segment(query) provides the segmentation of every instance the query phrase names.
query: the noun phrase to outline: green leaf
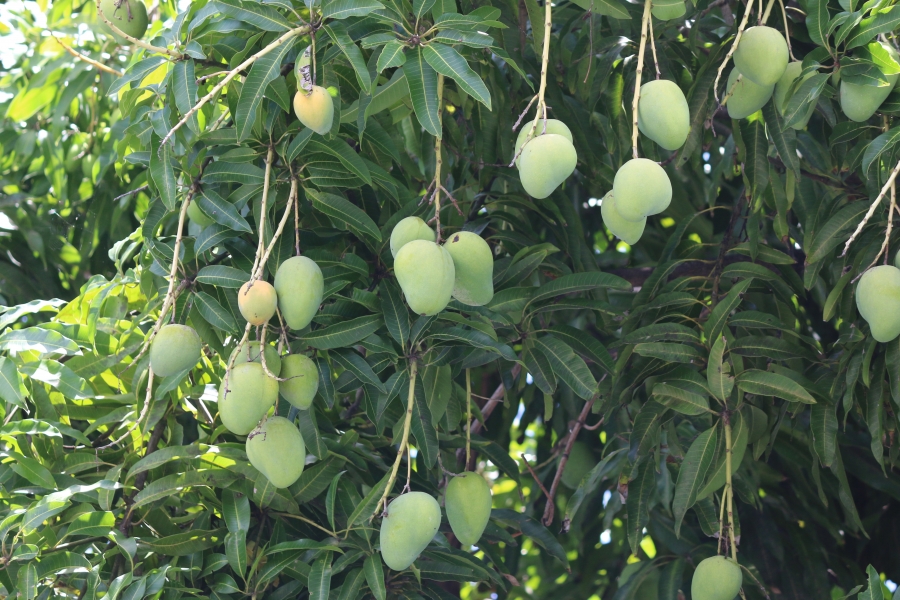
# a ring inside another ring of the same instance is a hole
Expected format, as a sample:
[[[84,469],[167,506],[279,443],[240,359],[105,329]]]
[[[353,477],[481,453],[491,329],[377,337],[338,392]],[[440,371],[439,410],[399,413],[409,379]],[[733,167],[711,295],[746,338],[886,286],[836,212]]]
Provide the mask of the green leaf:
[[[169,475],[156,480],[150,483],[135,496],[133,506],[137,507],[167,498],[186,488],[197,486],[213,487],[221,486],[234,480],[237,476],[229,471],[218,469],[209,469],[198,471],[189,471],[185,473]]]
[[[643,531],[649,521],[649,508],[656,485],[656,477],[655,466],[652,461],[646,461],[639,471],[637,478],[628,483],[628,496],[626,502],[626,508],[628,519],[628,527],[627,536],[632,551],[636,555],[640,553],[640,543],[643,538]]]
[[[868,588],[858,594],[858,600],[884,600],[883,589],[883,585],[881,579],[877,570],[870,564],[866,568]]]
[[[632,285],[624,279],[614,275],[597,272],[585,272],[565,275],[543,285],[537,290],[530,300],[529,304],[537,303],[547,299],[569,294],[598,289],[606,288],[627,291],[632,291]]]
[[[397,40],[393,39],[383,46],[382,51],[378,58],[376,66],[376,71],[380,73],[389,68],[402,66],[406,61],[406,57],[404,51],[406,46]]]
[[[677,386],[664,383],[658,383],[653,388],[652,394],[654,399],[661,404],[682,414],[694,416],[710,412],[709,405],[707,398]]]
[[[377,600],[386,600],[387,595],[384,578],[384,572],[380,553],[377,552],[370,555],[365,559],[363,568],[365,573],[365,578],[370,590]]]
[[[16,452],[9,451],[7,452],[0,452],[0,456],[13,458],[13,462],[5,463],[16,473],[34,485],[54,491],[57,487],[52,474],[49,470],[36,459],[24,456]]]
[[[781,114],[775,106],[775,101],[773,97],[763,108],[763,114],[768,132],[771,136],[782,162],[798,177],[800,176],[800,160],[797,154],[796,134],[793,129],[786,127]],[[765,174],[768,174],[768,160],[764,153],[762,158],[766,160]]]
[[[739,374],[735,379],[736,386],[745,392],[765,396],[775,396],[790,402],[799,402],[807,404],[816,404],[814,398],[800,385],[786,376],[756,369],[749,369]]]
[[[326,496],[325,504],[326,508],[326,515],[332,530],[336,530],[335,523],[335,517],[334,513],[335,505],[335,497],[340,480],[342,476],[347,471],[341,471],[335,475],[330,484]]]
[[[235,231],[243,231],[249,233],[253,231],[248,222],[239,213],[236,207],[206,185],[201,190],[200,195],[195,197],[198,204],[202,211],[216,222]]]
[[[365,16],[374,11],[384,9],[385,6],[375,0],[332,0],[327,2],[323,3],[322,16],[323,19],[332,19],[337,20],[352,17],[360,17]]]
[[[195,292],[194,297],[197,308],[203,318],[213,326],[223,331],[230,332],[236,331],[238,327],[233,315],[220,304],[217,299],[204,292]]]
[[[150,176],[167,210],[172,212],[177,206],[177,189],[176,180],[172,163],[172,151],[168,144],[160,146],[157,136],[152,136],[155,143],[151,143],[150,160]]]
[[[188,114],[197,101],[197,87],[194,60],[183,60],[176,63],[172,70],[172,76],[173,94],[176,107],[182,115]],[[198,116],[195,112],[186,123],[189,129],[196,134],[201,134]]]
[[[714,342],[710,351],[709,359],[707,365],[707,379],[709,388],[713,395],[723,403],[727,401],[731,395],[734,385],[734,378],[731,374],[731,364],[723,359],[726,344],[726,340],[724,336],[720,336]]]
[[[249,531],[250,521],[250,509],[249,500],[245,494],[231,490],[223,490],[222,495],[222,514],[229,532],[245,531]]]
[[[878,35],[895,30],[900,22],[900,9],[896,4],[887,9],[879,11],[864,19],[860,23],[851,33],[846,42],[846,49],[848,50],[866,45]]]
[[[757,119],[752,121],[740,120],[741,137],[743,149],[746,153],[742,156],[744,173],[749,182],[753,199],[760,198],[769,184],[768,141],[764,125],[761,120]]]
[[[360,87],[364,90],[369,90],[372,86],[371,78],[364,58],[360,49],[346,31],[343,24],[333,22],[322,27],[333,41],[338,49],[343,52],[353,68],[355,74]]]
[[[20,372],[31,379],[45,383],[55,388],[68,398],[76,400],[94,397],[95,393],[90,384],[84,379],[77,375],[64,364],[53,360],[44,360],[33,363],[27,363],[20,368]]]
[[[751,423],[751,419],[744,419],[744,413],[733,413],[732,422],[732,473],[736,472],[740,466],[746,451]],[[720,438],[718,457],[715,464],[704,486],[697,495],[697,501],[702,500],[724,487],[727,481],[727,459],[724,440]]]
[[[253,65],[242,87],[234,118],[237,131],[237,141],[241,142],[247,139],[251,134],[256,120],[257,114],[269,84],[280,76],[281,66],[284,58],[291,49],[296,38],[291,38],[258,60]],[[269,8],[262,5],[254,5],[258,9]],[[251,5],[256,3],[247,3]]]
[[[567,325],[557,325],[548,330],[552,335],[568,344],[577,352],[588,359],[611,375],[614,370],[614,364],[611,355],[605,346],[588,333]]]
[[[51,354],[74,355],[81,354],[78,344],[72,340],[55,331],[35,327],[13,330],[6,330],[0,337],[0,351],[19,353],[29,351],[34,351],[40,354]]]
[[[235,289],[239,288],[250,279],[250,275],[244,271],[233,267],[218,265],[213,265],[204,267],[198,271],[194,279],[198,283],[213,285],[217,287],[230,288]]]
[[[809,36],[816,45],[828,47],[828,25],[831,18],[827,6],[829,0],[809,0],[807,7],[806,25]]]
[[[97,511],[79,514],[69,525],[63,538],[71,538],[79,536],[105,536],[115,527],[116,521],[114,514],[108,511]]]
[[[551,365],[545,355],[535,347],[524,349],[522,359],[526,368],[533,379],[536,386],[545,394],[551,394],[555,393],[556,387],[556,378]]]
[[[328,600],[331,588],[332,568],[332,552],[324,552],[312,565],[308,578],[309,600]]]
[[[463,345],[467,345],[497,353],[505,359],[512,361],[516,361],[518,357],[508,345],[496,342],[489,336],[481,331],[465,329],[459,326],[445,329],[432,333],[428,337],[433,340],[438,341],[445,341]]]
[[[429,134],[438,137],[442,137],[440,109],[437,97],[437,72],[427,63],[422,48],[417,48],[411,51],[402,69],[409,87],[409,91],[415,113],[419,122]]]
[[[184,556],[203,551],[221,544],[224,540],[225,529],[211,530],[190,530],[177,534],[154,539],[150,538],[140,539],[138,543],[143,549],[164,556]]]
[[[819,459],[823,466],[832,467],[837,447],[838,422],[836,413],[837,405],[820,402],[812,406],[810,410],[810,428],[814,442],[814,448]]]
[[[783,112],[784,118],[784,127],[788,128],[803,121],[811,104],[815,104],[830,76],[828,73],[816,73],[801,83],[792,97],[788,100],[786,108]]]
[[[675,518],[675,530],[676,536],[680,536],[680,531],[686,511],[694,504],[698,493],[709,472],[715,454],[717,439],[717,430],[715,426],[701,433],[694,441],[685,455],[681,465],[674,491],[672,508]]]
[[[819,229],[811,243],[807,244],[807,264],[813,264],[829,256],[834,249],[848,238],[857,225],[868,208],[869,202],[854,202],[846,205],[829,218],[827,222]]]
[[[422,52],[427,62],[437,72],[451,78],[468,94],[483,104],[491,111],[491,98],[489,90],[482,80],[469,66],[466,60],[455,50],[449,46],[438,43],[432,43],[424,47]]]
[[[247,553],[246,542],[247,532],[243,530],[229,531],[225,537],[225,552],[229,566],[243,579],[246,577],[247,563]]]
[[[425,396],[421,378],[416,383],[411,424],[411,430],[415,440],[415,445],[421,454],[425,464],[430,468],[436,464],[439,448],[437,433]]]
[[[368,167],[361,157],[351,149],[349,145],[340,139],[325,140],[315,139],[311,139],[308,145],[310,150],[326,153],[335,157],[349,170],[368,184],[372,186],[372,180]]]
[[[346,321],[340,322],[330,326],[307,333],[301,338],[304,342],[313,347],[322,350],[345,347],[350,346],[376,332],[381,326],[381,318],[377,315],[367,315]]]
[[[282,32],[291,29],[291,24],[272,7],[267,5],[255,2],[241,2],[241,0],[216,0],[215,4],[222,13],[240,21],[254,26],[265,31]]]
[[[722,335],[727,320],[732,311],[736,309],[740,303],[743,295],[749,287],[753,280],[751,279],[746,279],[734,285],[733,285],[726,296],[720,300],[718,304],[713,308],[704,326],[704,330],[707,339],[712,340],[717,339]]]
[[[384,317],[386,328],[393,339],[404,348],[409,337],[410,330],[409,319],[409,312],[402,300],[399,289],[391,282],[384,280],[380,285],[381,306]]]
[[[335,362],[347,370],[351,372],[363,383],[375,386],[381,392],[385,392],[384,386],[367,362],[358,354],[352,350],[348,349],[333,352],[329,354]]]
[[[2,399],[7,403],[6,412],[10,414],[10,403],[21,408],[25,408],[25,403],[24,399],[27,392],[23,385],[15,364],[12,360],[6,357],[0,357],[0,399]]]
[[[870,169],[874,163],[876,168],[880,167],[880,162],[884,159],[888,159],[900,141],[900,127],[895,127],[880,135],[868,145],[862,159],[862,171],[867,174],[870,173]]]
[[[305,192],[312,202],[314,208],[334,220],[346,226],[356,235],[362,239],[370,239],[375,242],[380,242],[382,239],[380,231],[374,221],[362,210],[344,198],[336,195],[317,191],[306,187]]]
[[[428,364],[422,371],[422,381],[425,393],[425,397],[432,419],[432,423],[436,428],[446,412],[448,403],[450,399],[452,390],[452,370],[450,365],[437,366]]]
[[[597,390],[597,383],[584,361],[576,355],[570,346],[553,336],[544,336],[535,340],[536,346],[548,360],[557,376],[570,387],[575,394],[586,400],[590,399]]]
[[[705,358],[704,354],[696,347],[682,343],[650,342],[652,343],[643,343],[635,345],[634,352],[642,356],[656,358],[667,362],[688,363],[695,363]]]

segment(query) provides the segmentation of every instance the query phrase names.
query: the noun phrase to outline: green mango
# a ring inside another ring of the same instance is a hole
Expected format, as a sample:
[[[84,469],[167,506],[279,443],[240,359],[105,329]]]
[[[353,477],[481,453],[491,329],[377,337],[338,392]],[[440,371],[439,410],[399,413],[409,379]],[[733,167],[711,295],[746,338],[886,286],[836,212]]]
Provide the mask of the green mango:
[[[326,88],[314,85],[308,94],[300,89],[295,95],[293,101],[293,107],[296,115],[303,125],[321,135],[327,134],[331,129],[334,118],[334,104],[331,96]]]
[[[483,306],[491,301],[494,293],[493,286],[493,253],[488,245],[480,235],[466,231],[461,231],[451,235],[445,242],[443,246],[450,255],[453,261],[455,274],[454,287],[452,296],[462,303],[471,306]]]
[[[636,158],[628,161],[620,167],[614,178],[613,193],[616,209],[620,216],[627,221],[638,222],[648,216],[657,214],[665,210],[669,206],[672,196],[672,187],[668,176],[663,168],[655,162],[645,158]]]
[[[478,473],[466,472],[460,476],[451,477],[446,489],[445,498],[445,506],[449,523],[455,536],[465,548],[474,545],[478,542],[488,523],[490,517],[492,505],[491,489],[484,477]]]
[[[690,114],[686,98],[680,87],[672,81],[660,79],[651,81],[641,86],[641,92],[638,104],[638,127],[642,133],[665,149],[672,151],[676,150],[684,144],[690,131]]]
[[[231,358],[234,357],[234,366],[249,362],[253,362],[261,364],[262,358],[260,350],[260,343],[257,341],[251,341],[246,343],[242,346],[233,350],[229,358],[229,365],[231,362]],[[276,348],[270,345],[266,345],[265,350],[265,354],[266,366],[271,373],[278,375],[282,367],[282,361]]]
[[[393,570],[400,571],[407,569],[428,545],[437,533],[441,520],[440,507],[435,499],[427,493],[419,492],[409,492],[400,496],[388,505],[387,514],[382,521],[380,532],[380,547],[384,563]]]
[[[287,488],[298,480],[304,469],[306,454],[305,444],[301,433],[293,422],[283,417],[273,416],[263,421],[248,437],[245,446],[246,452],[251,465],[259,471],[277,488]]]
[[[203,229],[207,227],[215,222],[212,218],[206,215],[199,206],[197,202],[192,202],[188,205],[187,214],[191,222]]]
[[[569,142],[573,142],[573,137],[570,130],[567,125],[561,121],[554,119],[546,119],[546,127],[544,127],[544,119],[540,119],[537,123],[532,139],[541,135],[552,134],[560,135],[566,138]],[[522,126],[517,137],[515,146],[514,155],[517,157],[515,163],[519,168],[521,159],[519,152],[521,148],[526,141],[527,137],[531,130],[532,121],[528,121]]]
[[[309,325],[319,308],[324,294],[324,279],[320,268],[315,262],[304,256],[295,256],[285,261],[279,266],[274,279],[274,285],[278,299],[278,306],[285,323],[293,330],[301,330]]]
[[[400,220],[395,226],[392,231],[390,239],[390,247],[392,255],[395,259],[400,249],[407,243],[414,240],[423,240],[434,242],[436,238],[436,234],[434,230],[429,227],[425,221],[420,218],[415,216],[410,216]]]
[[[435,243],[423,240],[414,240],[404,245],[399,251],[394,264],[395,275],[403,291],[409,306],[416,314],[425,315],[438,314],[449,304],[455,283],[455,271],[453,259],[445,248]]]
[[[652,4],[651,12],[653,17],[663,21],[673,20],[682,17],[686,12],[686,5],[684,0],[655,0]]]
[[[740,566],[731,559],[723,556],[713,556],[700,562],[693,575],[691,587],[691,594],[692,600],[733,600],[739,594],[742,584],[742,572]]]
[[[768,101],[774,91],[774,85],[768,86],[760,86],[745,77],[741,77],[740,81],[736,81],[742,73],[736,68],[731,71],[727,82],[726,91],[733,93],[726,101],[726,106],[729,116],[733,119],[743,119],[760,110]]]
[[[845,80],[840,83],[840,103],[843,112],[848,119],[857,122],[863,122],[872,117],[892,91],[900,75],[893,74],[887,76],[890,85],[880,87],[868,86],[850,83]]]
[[[278,381],[265,373],[260,363],[247,362],[235,366],[225,377],[219,387],[219,414],[223,424],[229,431],[238,435],[248,435],[275,403],[278,395]],[[226,380],[228,389],[226,393]]]
[[[152,342],[149,354],[151,367],[155,375],[161,377],[169,377],[197,364],[201,358],[202,343],[200,337],[194,329],[188,326],[179,324],[169,324],[162,327]]]
[[[867,270],[860,279],[856,291],[856,301],[858,310],[861,316],[868,322],[873,338],[879,342],[885,343],[894,340],[900,333],[900,269],[891,265],[880,265]]]
[[[636,244],[640,239],[644,231],[646,223],[646,216],[637,222],[624,220],[616,209],[614,196],[611,190],[603,199],[601,205],[601,214],[604,223],[611,233],[624,241],[630,245]]]
[[[574,172],[577,164],[577,153],[571,141],[562,135],[549,133],[534,138],[526,143],[521,153],[519,167],[520,180],[523,187],[528,194],[537,199],[546,198]]]
[[[782,76],[787,66],[789,59],[789,52],[784,36],[775,28],[764,26],[755,26],[744,31],[734,55],[734,64],[747,79],[760,86],[774,86]]]
[[[301,354],[290,354],[283,359],[280,377],[285,380],[279,383],[280,394],[292,405],[302,410],[308,409],[312,403],[319,386],[318,372],[315,362],[305,355]]]
[[[117,0],[101,0],[100,9],[108,21],[125,34],[137,39],[141,39],[148,29],[149,21],[147,10],[142,0],[118,0],[120,3],[117,7]],[[102,19],[103,29],[112,33],[112,31]],[[113,34],[115,38],[121,42],[120,36]]]
[[[267,282],[262,280],[252,282],[248,281],[242,285],[238,293],[238,306],[242,315],[251,325],[258,326],[265,324],[275,313],[278,299],[275,288]]]
[[[562,483],[571,489],[576,489],[586,474],[596,466],[596,461],[588,445],[584,442],[576,441],[572,447],[561,478]]]
[[[788,101],[787,94],[794,82],[800,75],[802,71],[802,62],[798,61],[789,63],[784,73],[775,86],[774,93],[775,106],[782,114],[787,108]],[[804,119],[800,122],[793,125],[792,128],[796,130],[801,130],[806,127],[808,122],[815,110],[815,102],[809,107]],[[815,74],[810,73],[803,77],[804,82]]]

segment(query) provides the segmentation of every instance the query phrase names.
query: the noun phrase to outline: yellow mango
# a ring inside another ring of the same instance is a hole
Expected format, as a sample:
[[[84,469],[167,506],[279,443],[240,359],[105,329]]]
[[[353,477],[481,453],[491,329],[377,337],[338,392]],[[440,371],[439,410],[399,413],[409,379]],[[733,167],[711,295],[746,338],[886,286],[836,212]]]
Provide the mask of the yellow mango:
[[[783,75],[775,85],[774,94],[775,106],[782,114],[786,110],[788,102],[787,94],[794,82],[800,75],[802,71],[802,61],[795,61],[788,64]],[[811,104],[804,118],[801,122],[794,124],[792,128],[798,130],[805,128],[815,109],[815,104]],[[810,73],[803,78],[804,82],[815,74],[814,73]]]
[[[539,199],[546,198],[573,173],[577,164],[577,154],[571,141],[562,135],[549,133],[534,138],[525,144],[520,157],[519,167],[521,184],[527,193],[533,197]]]
[[[230,431],[238,435],[248,435],[278,399],[278,381],[265,373],[260,363],[246,362],[235,366],[225,377],[219,387],[219,414],[223,424]]]
[[[419,492],[409,492],[400,496],[390,503],[380,529],[380,546],[383,560],[392,570],[401,571],[407,569],[428,545],[437,532],[441,521],[441,512],[437,501],[427,493]]]
[[[900,333],[900,269],[891,265],[881,265],[872,268],[865,272],[859,281],[856,291],[856,302],[859,313],[868,322],[873,338],[879,342],[885,343],[894,340]]]
[[[192,202],[188,205],[187,214],[190,221],[201,228],[205,228],[214,223],[213,219],[204,213],[196,202]]]
[[[665,149],[672,151],[676,150],[684,144],[690,131],[690,112],[685,96],[680,87],[672,81],[660,79],[651,81],[641,86],[641,92],[638,105],[638,127],[642,133]]]
[[[234,365],[250,362],[262,363],[262,356],[260,350],[260,343],[257,341],[251,341],[232,351],[229,357],[229,365],[231,362],[231,358],[234,358]],[[280,373],[282,366],[282,361],[276,348],[270,345],[266,345],[265,350],[265,354],[266,366],[270,372],[276,375]]]
[[[731,71],[727,83],[726,90],[733,93],[726,101],[726,106],[729,116],[733,119],[743,119],[758,111],[766,104],[773,93],[775,86],[760,86],[745,77],[738,78],[742,73],[736,68]]]
[[[739,594],[742,584],[742,572],[740,566],[731,559],[723,556],[713,556],[700,562],[693,575],[691,587],[691,594],[692,600],[733,600]]]
[[[100,9],[107,20],[111,22],[122,32],[134,38],[141,39],[148,29],[149,21],[147,10],[142,0],[117,0],[101,0]],[[104,30],[111,31],[106,24],[101,18]]]
[[[445,242],[443,246],[451,256],[454,265],[455,279],[452,296],[464,304],[474,306],[484,306],[491,301],[494,293],[492,280],[493,274],[493,253],[488,245],[480,235],[466,231],[460,231],[450,236]]]
[[[585,475],[597,464],[588,445],[584,442],[576,441],[572,447],[561,478],[563,484],[572,489],[576,489]]]
[[[453,259],[445,248],[435,243],[424,240],[414,240],[404,245],[399,251],[394,264],[395,274],[409,306],[418,315],[433,315],[442,311],[450,301],[455,281],[455,271]]]
[[[266,419],[248,436],[245,447],[250,464],[259,471],[277,488],[287,488],[299,479],[305,467],[306,449],[302,435],[294,423],[283,417],[273,416]]]
[[[390,245],[392,255],[395,259],[397,254],[402,247],[407,243],[414,240],[422,240],[434,242],[436,238],[436,234],[434,230],[429,227],[425,221],[420,218],[415,216],[411,216],[400,220],[391,232]]]
[[[196,364],[200,359],[202,347],[201,339],[195,330],[189,326],[178,324],[170,324],[162,327],[152,342],[149,354],[151,368],[156,376],[163,377],[174,375]]]
[[[275,313],[278,299],[275,288],[267,282],[262,280],[249,281],[242,285],[238,293],[238,306],[243,317],[254,326],[264,325]]]
[[[642,235],[646,224],[646,216],[639,221],[628,221],[622,218],[618,212],[615,205],[615,200],[612,191],[606,194],[602,201],[601,208],[601,213],[604,223],[611,233],[624,241],[630,245],[633,245],[638,242]]]
[[[774,86],[782,76],[789,60],[789,54],[787,44],[781,32],[771,27],[763,26],[757,26],[746,29],[743,33],[734,56],[734,64],[746,78],[760,86]]]
[[[537,123],[532,139],[541,135],[550,134],[563,135],[569,142],[573,142],[573,137],[570,130],[567,125],[561,121],[554,119],[546,119],[546,128],[544,125],[544,119],[540,119]],[[532,121],[527,121],[520,130],[516,140],[514,156],[517,156],[515,163],[519,168],[521,159],[519,152],[527,137],[531,130]]]
[[[627,161],[616,173],[612,192],[615,199],[615,206],[618,213],[624,220],[635,222],[641,222],[645,217],[663,212],[669,206],[672,196],[672,187],[668,176],[663,168],[655,162],[644,158],[638,158]]]
[[[293,330],[300,330],[309,325],[318,310],[321,303],[324,291],[324,280],[321,270],[315,262],[304,256],[295,256],[283,262],[278,269],[274,279],[274,286],[278,299],[278,306],[287,325]]]
[[[333,99],[326,89],[320,86],[313,86],[309,95],[301,89],[294,96],[293,105],[295,113],[302,124],[320,135],[325,135],[330,131],[334,117],[334,108]]]
[[[302,354],[291,354],[284,358],[280,377],[286,381],[279,382],[280,393],[290,404],[302,410],[308,409],[312,403],[319,384],[317,367],[312,359]]]
[[[467,472],[457,477],[451,477],[446,489],[445,498],[445,506],[449,523],[454,534],[464,547],[475,545],[479,540],[487,525],[490,517],[492,503],[492,499],[490,487],[482,475],[472,472]]]

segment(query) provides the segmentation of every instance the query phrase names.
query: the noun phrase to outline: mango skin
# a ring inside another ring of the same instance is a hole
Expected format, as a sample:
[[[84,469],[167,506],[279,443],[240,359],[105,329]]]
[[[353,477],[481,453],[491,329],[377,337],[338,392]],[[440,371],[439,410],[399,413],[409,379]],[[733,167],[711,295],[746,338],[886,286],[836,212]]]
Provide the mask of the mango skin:
[[[660,20],[664,21],[676,19],[682,17],[686,12],[686,6],[684,1],[666,5],[658,5],[654,2],[651,9],[652,16]]]
[[[588,445],[584,442],[576,441],[572,447],[561,478],[562,483],[571,489],[576,489],[585,475],[597,464],[592,454]]]
[[[278,269],[274,279],[274,286],[278,299],[278,306],[287,325],[293,330],[300,330],[309,325],[319,308],[324,294],[324,279],[320,268],[315,262],[305,256],[295,256],[283,262]]]
[[[840,84],[840,102],[842,110],[849,119],[858,122],[867,121],[878,109],[893,89],[897,82],[900,74],[887,75],[889,85],[882,87],[867,86],[855,84],[842,80]],[[894,60],[900,60],[900,56],[892,46],[879,42],[873,42],[866,47],[880,45],[881,49],[889,53]]]
[[[561,121],[554,119],[546,119],[546,129],[544,126],[544,119],[540,119],[537,123],[534,135],[532,139],[542,135],[551,134],[561,135],[566,138],[569,142],[573,142],[573,137],[570,130],[567,125]],[[531,129],[532,121],[529,121],[524,124],[517,137],[515,146],[514,155],[517,157],[515,163],[518,169],[520,165],[521,157],[519,152],[527,137]]]
[[[383,560],[392,570],[401,571],[407,569],[428,545],[438,530],[441,520],[441,512],[437,501],[427,493],[419,492],[410,492],[396,498],[388,507],[387,514],[382,521],[380,532],[380,546]]]
[[[445,248],[435,243],[423,240],[415,240],[403,246],[398,253],[394,265],[395,274],[409,306],[418,315],[434,315],[439,313],[449,304],[455,283],[455,269],[452,257]]]
[[[155,376],[164,377],[174,375],[196,364],[200,359],[202,347],[201,339],[195,330],[189,326],[177,324],[170,324],[162,327],[157,334],[152,342],[149,354],[151,367]]]
[[[868,322],[873,338],[879,342],[885,343],[894,340],[900,333],[900,269],[891,265],[881,265],[872,268],[865,272],[859,281],[856,291],[856,301],[858,310],[861,316]]]
[[[234,359],[233,366],[249,362],[253,362],[261,364],[262,360],[260,349],[260,343],[257,341],[250,341],[239,348],[235,348],[229,357],[229,365],[233,356]],[[266,345],[265,350],[265,354],[266,366],[271,373],[276,374],[280,373],[282,366],[282,360],[276,348],[270,345]]]
[[[651,81],[641,86],[641,91],[638,106],[638,127],[642,133],[666,150],[675,151],[685,143],[690,131],[690,114],[685,95],[679,86],[672,81],[660,79]]]
[[[274,287],[266,281],[258,280],[253,282],[249,281],[242,285],[238,293],[238,303],[241,314],[248,322],[255,326],[263,325],[275,314],[278,298]]]
[[[265,374],[261,363],[247,362],[234,367],[219,386],[219,414],[223,424],[230,431],[238,435],[247,435],[254,429],[262,418],[275,403],[278,395],[278,380]],[[226,393],[226,378],[228,389]]]
[[[601,209],[601,214],[605,225],[615,236],[621,239],[630,245],[636,244],[641,238],[645,228],[646,222],[646,217],[639,221],[635,222],[623,219],[617,210],[613,194],[610,190],[602,200]]]
[[[464,304],[472,306],[482,306],[488,304],[492,299],[494,294],[493,283],[493,253],[487,243],[477,234],[466,231],[460,231],[450,236],[443,246],[450,255],[454,263],[455,277],[452,297]]]
[[[295,94],[293,101],[293,107],[296,115],[303,125],[322,135],[327,134],[331,129],[334,117],[334,106],[332,98],[326,89],[320,86],[314,86],[308,96],[302,89]]]
[[[743,76],[735,87],[735,82],[742,73],[736,68],[731,71],[728,79],[726,90],[731,91],[734,86],[733,94],[725,101],[729,116],[733,119],[743,119],[760,110],[768,101],[774,91],[774,86],[760,86]]]
[[[101,0],[100,9],[107,20],[111,22],[122,32],[134,38],[141,39],[148,29],[149,21],[147,10],[142,0],[124,0],[117,9],[115,0]],[[111,31],[106,23],[101,19],[104,29]],[[113,34],[116,38],[120,36]]]
[[[390,247],[392,255],[395,259],[400,249],[407,243],[414,240],[422,240],[434,242],[436,238],[436,234],[434,230],[429,227],[425,221],[420,218],[412,215],[401,220],[396,224],[391,233],[390,242]]]
[[[617,211],[622,218],[628,221],[639,222],[647,216],[658,214],[663,211],[669,206],[672,196],[672,186],[667,174],[661,166],[651,160],[642,158],[628,160],[617,172],[614,178],[613,194]]]
[[[205,228],[214,223],[214,220],[210,217],[203,213],[199,206],[196,202],[192,202],[188,205],[187,214],[190,221],[200,227],[201,229]]]
[[[446,489],[445,498],[445,506],[449,523],[454,534],[464,547],[475,545],[479,540],[487,525],[491,514],[492,500],[490,487],[481,474],[471,472],[467,472],[457,477],[451,477]]]
[[[734,54],[734,61],[735,65],[745,77],[760,86],[774,86],[782,76],[789,60],[789,51],[783,35],[775,28],[764,26],[755,26],[745,30]]]
[[[302,354],[290,354],[283,359],[280,377],[286,381],[279,381],[279,389],[281,396],[298,409],[305,410],[310,407],[317,392],[319,384],[317,367],[313,360]]]
[[[293,422],[283,417],[274,416],[267,419],[248,437],[245,447],[250,463],[268,479],[276,488],[287,488],[298,480],[304,469],[306,454],[305,444],[301,433]]]
[[[693,575],[691,587],[691,595],[693,600],[732,600],[739,594],[742,584],[742,574],[740,566],[730,559],[723,556],[713,556],[700,562]]]
[[[775,85],[774,94],[775,106],[782,114],[786,110],[788,101],[787,94],[793,83],[800,75],[802,71],[802,61],[795,61],[788,64],[783,75]],[[815,104],[812,104],[809,108],[807,113],[802,121],[793,125],[792,128],[796,130],[801,130],[806,127],[808,122],[815,110]],[[804,80],[809,79],[815,73],[810,73],[802,79]]]
[[[519,167],[521,184],[528,194],[537,199],[542,199],[547,197],[574,172],[577,162],[577,154],[573,145],[568,139],[561,135],[548,133],[534,138],[525,144],[520,157]]]

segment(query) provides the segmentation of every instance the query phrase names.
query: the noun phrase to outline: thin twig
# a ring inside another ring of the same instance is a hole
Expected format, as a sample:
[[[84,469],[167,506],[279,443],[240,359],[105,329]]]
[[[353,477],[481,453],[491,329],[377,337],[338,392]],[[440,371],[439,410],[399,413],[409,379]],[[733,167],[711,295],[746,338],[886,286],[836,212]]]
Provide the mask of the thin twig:
[[[52,37],[70,54],[76,58],[93,66],[100,70],[120,77],[124,75],[124,72],[115,69],[88,57],[87,56],[76,51],[63,42],[57,37],[51,33]]]
[[[847,253],[851,245],[871,218],[884,196],[894,183],[900,171],[900,163],[899,161],[893,170],[876,198],[872,203],[863,219],[859,224],[854,232],[845,244],[844,249],[840,256],[843,258]]]
[[[551,496],[549,491],[545,487],[532,467],[523,452],[520,456],[534,480],[542,491],[547,499],[551,502]]]
[[[641,83],[645,50],[649,23],[651,19],[651,10],[652,0],[645,0],[643,13],[635,79],[635,86],[632,105],[632,152],[634,160],[639,157],[638,148],[639,131],[638,124],[638,115]]]
[[[467,418],[466,441],[466,453],[465,470],[468,470],[471,458],[471,435],[472,423],[471,400],[471,376],[470,369],[466,369],[466,412]]]
[[[722,74],[724,70],[737,48],[744,30],[748,22],[753,6],[752,0],[747,6],[734,41],[725,58],[718,68],[716,77],[714,83],[714,97],[717,103],[719,103],[718,90],[718,85]]]
[[[387,510],[387,500],[392,490],[403,454],[407,449],[415,396],[415,386],[417,375],[417,362],[416,358],[411,358],[409,362],[410,370],[410,377],[407,406],[400,447],[398,449],[397,455],[391,470],[391,473],[383,494],[378,503],[370,519],[374,519],[378,514],[383,505]]]
[[[257,251],[251,275],[250,282],[254,281],[259,278],[264,265],[260,260],[264,253],[265,241],[265,225],[267,213],[267,202],[270,185],[271,172],[274,159],[274,148],[270,143],[267,153],[264,177],[264,184],[261,201],[260,219],[259,226],[259,238]]]

